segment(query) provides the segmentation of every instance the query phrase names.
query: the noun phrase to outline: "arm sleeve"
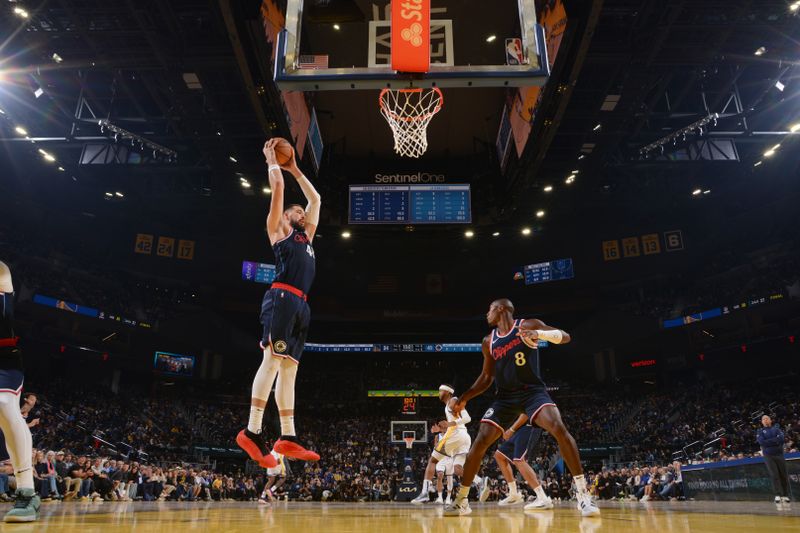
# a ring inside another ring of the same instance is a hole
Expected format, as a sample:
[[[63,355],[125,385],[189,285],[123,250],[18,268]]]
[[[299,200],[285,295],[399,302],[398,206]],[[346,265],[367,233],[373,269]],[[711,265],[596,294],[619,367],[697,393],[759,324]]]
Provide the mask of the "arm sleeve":
[[[457,422],[460,422],[466,425],[470,422],[471,422],[471,418],[469,414],[465,408],[457,420]]]

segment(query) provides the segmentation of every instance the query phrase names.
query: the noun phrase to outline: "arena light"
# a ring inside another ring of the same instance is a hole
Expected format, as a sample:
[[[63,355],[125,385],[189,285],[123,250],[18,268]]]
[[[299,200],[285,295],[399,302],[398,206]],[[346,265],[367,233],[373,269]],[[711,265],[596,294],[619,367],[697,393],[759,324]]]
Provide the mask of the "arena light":
[[[790,132],[794,133],[800,130],[800,123],[796,123],[790,126]]]
[[[763,164],[763,161],[759,161],[754,164],[754,167],[757,167]]]
[[[229,156],[229,160],[234,163],[238,163],[237,159],[232,156]]]
[[[771,157],[773,154],[774,156],[775,151],[774,149],[771,149],[763,153],[764,157]]]
[[[543,188],[544,193],[545,192],[551,192],[553,190],[553,186],[552,185],[548,185]]]
[[[0,109],[0,115],[4,115],[6,114],[4,110],[1,107]]]
[[[63,62],[63,58],[57,53],[53,53],[51,57],[52,58],[54,62],[59,64]]]
[[[599,123],[594,126],[593,131],[599,131],[602,127],[603,126]]]
[[[585,158],[585,154],[581,154],[578,156],[578,160],[583,160]]]
[[[755,50],[754,55],[758,56],[762,56],[766,51],[766,47],[762,46]]]
[[[496,237],[500,236],[500,232],[497,232],[497,231],[492,234],[493,237]]]
[[[333,29],[338,31],[339,30],[341,29],[339,24],[333,24]]]
[[[266,195],[272,194],[270,193],[272,192],[271,189],[269,187],[264,187],[262,190],[262,192]]]
[[[794,12],[798,11],[799,8],[800,10],[800,1],[799,1],[790,5],[789,8],[790,11]]]
[[[577,177],[573,174],[572,174],[565,179],[565,183],[568,185],[573,184],[576,178]]]
[[[704,190],[703,193],[705,195],[710,194],[711,192],[711,191],[709,188],[708,190]]]
[[[20,17],[26,19],[29,17],[29,13],[24,9],[18,6],[14,8],[13,12]]]
[[[700,189],[696,189],[692,191],[692,195],[695,196],[697,196],[701,194],[702,192],[702,190]]]
[[[467,230],[464,235],[465,235],[466,238],[470,238],[474,237],[475,234],[474,233],[472,230]]]
[[[539,218],[543,218],[545,215],[545,211],[543,210],[538,210],[536,213],[536,217]]]
[[[17,126],[16,125],[15,130],[18,134],[23,136],[27,136],[28,134],[27,130],[23,127],[21,126]]]
[[[496,40],[496,35],[491,35],[487,37],[486,40],[487,43],[490,43]]]
[[[781,92],[783,92],[785,88],[785,84],[783,84],[779,79],[777,82],[776,80],[775,87]]]
[[[571,173],[576,175],[579,174],[580,171],[578,170],[572,170]]]
[[[114,196],[113,195],[113,194],[109,192],[105,192],[105,197],[109,198]]]
[[[247,189],[251,188],[251,184],[249,183],[250,182],[245,180],[241,182],[241,186],[246,189]]]
[[[348,231],[344,231],[341,233],[341,237],[345,239],[349,239],[351,237],[351,233]]]
[[[526,227],[521,230],[522,235],[527,236],[528,236],[532,233],[531,229]]]
[[[62,172],[63,172],[66,170],[61,166],[60,165],[57,169]]]

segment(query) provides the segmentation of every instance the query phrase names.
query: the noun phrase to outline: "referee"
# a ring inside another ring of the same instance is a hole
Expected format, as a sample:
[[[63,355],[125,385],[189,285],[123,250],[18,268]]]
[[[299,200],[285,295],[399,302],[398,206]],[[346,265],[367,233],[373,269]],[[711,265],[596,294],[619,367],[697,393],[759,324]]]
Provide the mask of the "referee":
[[[763,427],[758,430],[757,435],[757,440],[761,448],[762,454],[774,488],[776,495],[774,500],[776,504],[789,503],[788,490],[788,477],[786,464],[784,456],[784,434],[779,427],[773,425],[771,418],[765,414],[761,420]]]

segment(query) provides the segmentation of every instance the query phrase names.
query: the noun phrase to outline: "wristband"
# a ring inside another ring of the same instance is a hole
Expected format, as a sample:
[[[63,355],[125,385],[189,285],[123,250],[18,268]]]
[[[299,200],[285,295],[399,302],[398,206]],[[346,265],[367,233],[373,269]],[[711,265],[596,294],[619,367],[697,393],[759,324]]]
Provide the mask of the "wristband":
[[[275,170],[281,171],[280,166],[273,164],[274,165],[269,165],[268,170],[268,172],[272,172],[270,171]]]
[[[555,344],[560,344],[563,339],[563,335],[561,330],[537,330],[537,334],[539,339],[554,343]]]

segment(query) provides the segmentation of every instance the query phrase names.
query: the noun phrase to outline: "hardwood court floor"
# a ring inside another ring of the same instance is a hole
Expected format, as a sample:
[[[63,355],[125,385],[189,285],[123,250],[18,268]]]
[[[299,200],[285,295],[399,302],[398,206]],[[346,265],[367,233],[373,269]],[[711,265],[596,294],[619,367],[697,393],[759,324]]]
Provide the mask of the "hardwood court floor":
[[[590,533],[636,531],[651,533],[692,531],[707,533],[726,532],[800,532],[800,503],[794,503],[789,510],[778,511],[772,502],[658,502],[643,504],[636,502],[601,502],[602,516],[598,518],[582,518],[572,504],[560,503],[553,511],[524,513],[520,506],[499,508],[496,504],[473,504],[473,514],[462,517],[442,517],[440,505],[418,507],[402,503],[362,504],[278,503],[272,507],[243,502],[207,503],[170,502],[132,503],[58,503],[43,504],[41,521],[30,524],[1,524],[0,531],[26,532],[107,533],[130,531],[175,533],[208,531],[233,532],[283,531],[292,533],[397,532],[432,533],[481,532],[494,531],[505,533],[542,532],[573,532]],[[3,505],[0,509],[3,514],[10,505]]]

